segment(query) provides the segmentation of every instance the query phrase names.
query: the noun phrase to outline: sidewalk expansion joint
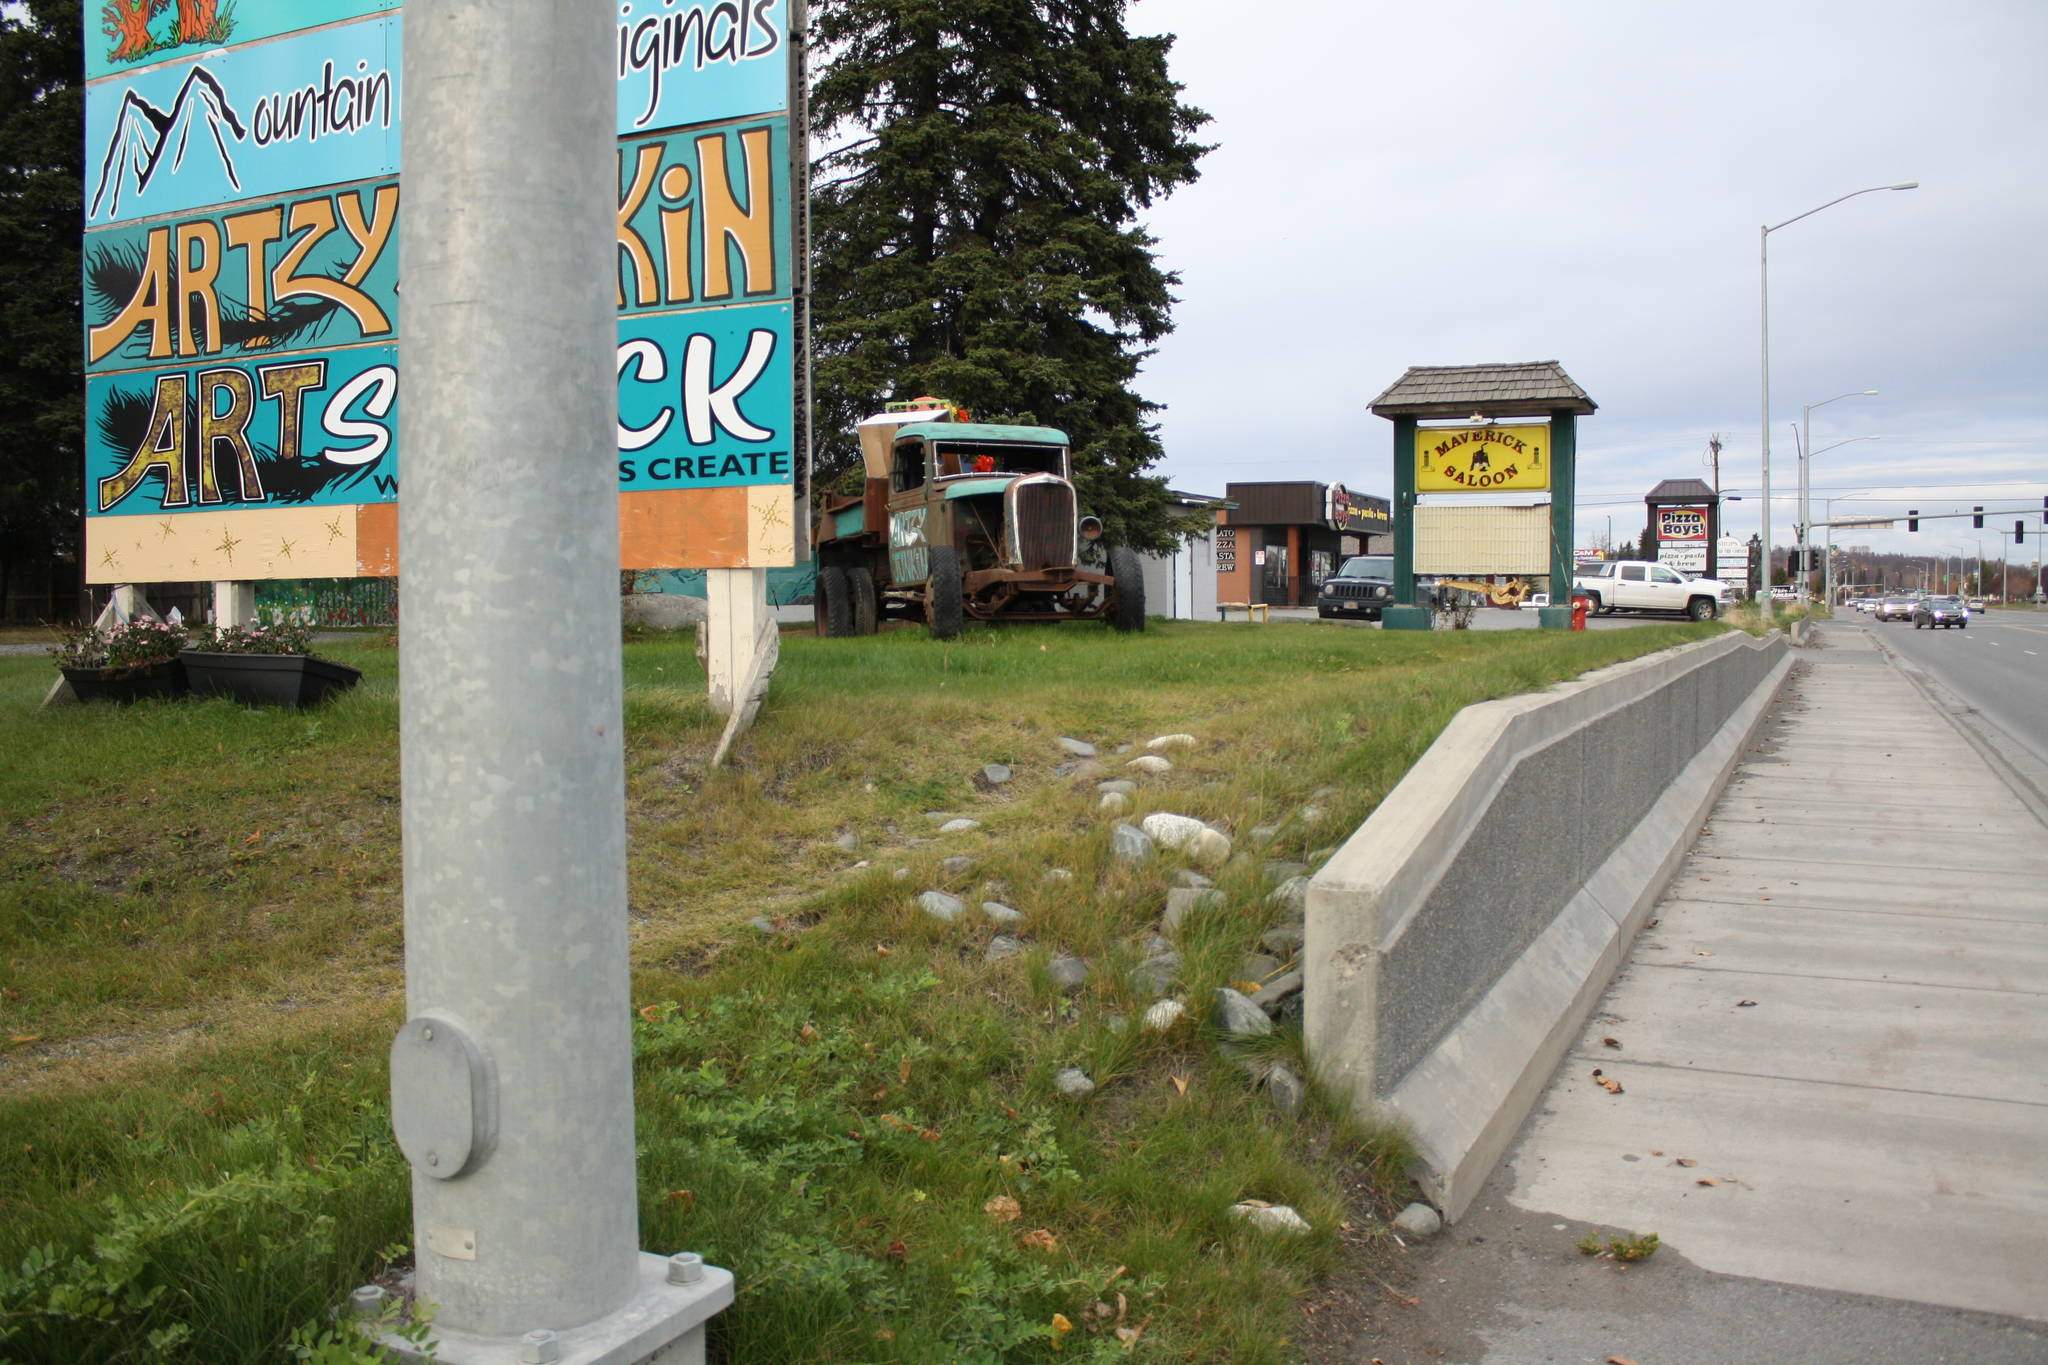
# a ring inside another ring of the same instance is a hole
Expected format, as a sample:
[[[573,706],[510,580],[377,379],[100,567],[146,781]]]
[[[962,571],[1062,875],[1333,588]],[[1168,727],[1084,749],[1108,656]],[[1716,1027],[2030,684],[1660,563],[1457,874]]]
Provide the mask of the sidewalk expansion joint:
[[[1576,1051],[1572,1055],[1579,1061],[1598,1061],[1603,1068],[1635,1067],[1676,1073],[1709,1075],[1839,1089],[1907,1095],[2048,1110],[2048,1102],[2001,1096],[1930,1090],[1921,1088],[1747,1071],[1636,1059],[1617,1058],[1611,1051],[1597,1053]]]
[[[1977,914],[1963,914],[1917,909],[1889,909],[1865,905],[1820,905],[1788,898],[1767,902],[1770,910],[1792,910],[1801,912],[1886,915],[1891,917],[1922,919],[1943,923],[1985,923],[2044,928],[2041,919],[2026,919]],[[1681,902],[1685,904],[1715,906],[1741,910],[1765,908],[1755,900],[1736,901],[1707,896],[1690,896],[1675,886],[1663,897],[1664,902]]]
[[[1976,992],[2032,998],[2048,997],[2048,992],[2008,987],[1984,986],[1893,977],[1876,977],[1805,972],[1776,971],[1760,968],[1729,965],[1704,965],[1688,962],[1669,963],[1637,960],[1629,966],[1678,971],[1687,971],[1716,976],[1754,976],[1848,984],[1863,984],[1910,987],[1923,989]]]

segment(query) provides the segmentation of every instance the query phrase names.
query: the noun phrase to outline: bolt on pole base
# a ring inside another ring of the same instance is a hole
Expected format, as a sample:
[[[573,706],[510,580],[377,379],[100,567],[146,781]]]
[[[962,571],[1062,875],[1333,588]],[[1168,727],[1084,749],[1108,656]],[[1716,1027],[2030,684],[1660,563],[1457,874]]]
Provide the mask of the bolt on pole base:
[[[705,1358],[705,1325],[734,1300],[734,1277],[729,1270],[705,1264],[691,1252],[670,1257],[641,1252],[638,1259],[638,1288],[629,1300],[603,1317],[571,1329],[540,1328],[503,1336],[431,1329],[425,1350],[366,1321],[364,1333],[400,1361],[433,1361],[437,1365],[608,1365],[701,1365]]]

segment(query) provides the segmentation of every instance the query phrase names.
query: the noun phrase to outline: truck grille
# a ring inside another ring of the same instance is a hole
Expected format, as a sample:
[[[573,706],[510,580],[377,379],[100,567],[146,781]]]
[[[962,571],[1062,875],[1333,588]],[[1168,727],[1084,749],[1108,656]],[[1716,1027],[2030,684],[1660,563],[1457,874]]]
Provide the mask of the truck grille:
[[[1075,561],[1076,513],[1073,489],[1066,483],[1048,480],[1044,482],[1021,482],[1013,487],[1014,503],[1012,521],[1020,568],[1027,571],[1049,568],[1073,568]]]

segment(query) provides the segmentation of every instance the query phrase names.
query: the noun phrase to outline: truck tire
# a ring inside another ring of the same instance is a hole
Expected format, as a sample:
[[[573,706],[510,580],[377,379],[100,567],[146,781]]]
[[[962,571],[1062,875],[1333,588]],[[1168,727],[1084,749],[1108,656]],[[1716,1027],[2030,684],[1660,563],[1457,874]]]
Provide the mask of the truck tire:
[[[853,565],[846,570],[847,594],[850,605],[850,634],[860,636],[877,634],[877,599],[872,572],[864,565]]]
[[[926,621],[932,635],[939,639],[948,639],[958,635],[964,623],[964,605],[962,583],[957,551],[953,547],[935,546],[928,550],[929,576],[925,598]]]
[[[1127,547],[1113,547],[1109,553],[1109,566],[1113,582],[1114,597],[1109,622],[1119,632],[1143,631],[1145,623],[1145,607],[1142,565],[1137,554]]]
[[[1578,594],[1587,598],[1590,604],[1590,611],[1596,615],[1607,615],[1612,614],[1613,608],[1605,603],[1600,592],[1588,590]]]
[[[1714,619],[1717,614],[1717,605],[1713,598],[1695,597],[1688,602],[1687,615],[1694,621],[1706,621]]]
[[[851,618],[849,608],[847,574],[843,566],[821,564],[818,570],[814,599],[814,615],[817,635],[832,638],[844,637],[851,633]]]

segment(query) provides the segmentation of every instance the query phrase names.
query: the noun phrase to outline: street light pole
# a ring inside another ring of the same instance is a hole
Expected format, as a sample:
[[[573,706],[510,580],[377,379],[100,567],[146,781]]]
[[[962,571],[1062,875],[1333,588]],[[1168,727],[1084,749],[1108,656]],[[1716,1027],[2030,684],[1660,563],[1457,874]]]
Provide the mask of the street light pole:
[[[1870,187],[1846,194],[1776,225],[1760,226],[1761,352],[1761,461],[1762,483],[1761,500],[1762,592],[1767,598],[1771,586],[1770,477],[1770,377],[1768,309],[1768,235],[1851,198],[1882,190],[1910,190],[1918,187],[1918,182],[1904,182],[1899,184]]]
[[[1876,389],[1841,394],[1815,403],[1803,405],[1800,431],[1798,552],[1801,569],[1805,570],[1809,541],[1808,527],[1810,522],[1810,461],[1815,452],[1811,446],[1810,416],[1812,409],[1853,396],[1878,396]]]

